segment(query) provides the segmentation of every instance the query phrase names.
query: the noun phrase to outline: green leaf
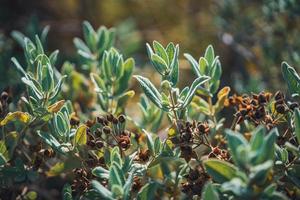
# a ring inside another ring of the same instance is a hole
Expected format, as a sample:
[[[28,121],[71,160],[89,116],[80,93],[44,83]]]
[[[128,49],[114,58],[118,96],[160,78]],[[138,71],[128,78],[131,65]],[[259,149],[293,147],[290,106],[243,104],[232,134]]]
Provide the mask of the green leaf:
[[[137,76],[133,76],[137,79],[141,86],[145,94],[157,107],[162,108],[161,100],[161,96],[160,94],[153,84],[146,78],[142,76],[136,75]]]
[[[59,51],[60,50],[55,50],[55,51],[51,53],[49,57],[50,63],[53,67],[54,66],[57,60],[58,55]]]
[[[151,57],[151,61],[156,70],[162,75],[167,75],[168,73],[168,66],[166,62],[160,57],[156,54],[153,54]]]
[[[133,71],[133,70],[135,66],[135,62],[133,58],[129,58],[124,62],[122,67],[124,68],[123,76],[118,80],[118,85],[116,91],[116,95],[118,95],[125,91],[128,87],[129,81],[131,78]]]
[[[170,65],[174,57],[175,53],[175,47],[173,43],[172,42],[168,44],[166,48],[167,56],[168,54],[168,59],[170,63],[169,63]]]
[[[157,41],[153,41],[153,47],[156,54],[164,60],[168,67],[168,65],[170,65],[168,56],[166,51],[162,45],[158,42]]]
[[[38,36],[39,35],[35,35],[35,38],[37,49],[38,54],[44,54],[44,52],[42,44]]]
[[[199,66],[197,62],[190,54],[186,53],[185,52],[184,56],[190,63],[195,74],[199,77],[201,77],[201,74]]]
[[[122,160],[119,149],[117,146],[113,148],[110,153],[110,157],[111,165],[114,161],[115,162],[120,166],[122,166]]]
[[[153,200],[155,199],[155,195],[156,191],[157,190],[159,186],[158,183],[154,182],[149,182],[151,183],[148,183],[141,188],[137,196],[137,200]]]
[[[115,199],[119,199],[123,196],[124,192],[123,188],[119,185],[112,185],[111,190],[113,194],[113,196]]]
[[[72,200],[73,199],[72,196],[72,190],[70,184],[66,183],[63,188],[63,200]]]
[[[169,80],[172,82],[173,87],[175,87],[179,79],[179,63],[178,59],[179,51],[179,47],[180,46],[176,45],[175,52],[173,56],[173,60],[172,58],[170,66],[171,70],[169,77],[170,76]]]
[[[75,134],[74,140],[74,144],[77,145],[82,145],[86,144],[87,140],[87,128],[89,128],[85,125],[82,125],[78,127]]]
[[[263,163],[264,164],[256,165],[256,166],[251,168],[251,171],[249,176],[249,180],[250,180],[249,184],[258,184],[256,185],[264,184],[264,183],[266,179],[269,174],[268,173],[272,167],[273,165],[273,161],[269,160]]]
[[[149,133],[145,130],[142,131],[146,134],[147,144],[147,146],[151,154],[152,155],[154,156],[155,155],[155,151],[154,142],[150,134],[151,133]]]
[[[88,21],[84,21],[83,24],[83,33],[84,39],[86,42],[89,48],[93,50],[94,52],[96,49],[95,50],[96,46],[96,34],[93,28],[89,22]]]
[[[110,168],[109,173],[109,184],[110,186],[117,185],[121,186],[123,185],[121,177],[121,174],[119,174],[119,170],[117,169],[116,165],[112,165]]]
[[[219,196],[216,190],[215,191],[213,184],[212,186],[212,182],[211,184],[210,182],[206,184],[203,191],[202,195],[202,199],[205,200],[219,200]]]
[[[109,172],[108,170],[103,168],[104,167],[99,166],[97,167],[96,167],[92,170],[92,174],[100,178],[107,179],[109,179]]]
[[[209,45],[206,50],[205,53],[205,55],[204,56],[207,61],[209,65],[212,65],[213,62],[215,57],[214,52],[214,50],[212,46],[213,45]]]
[[[83,41],[79,38],[74,38],[73,42],[75,46],[78,50],[80,50],[84,52],[88,52],[86,53],[91,54],[90,50]]]
[[[262,126],[260,126],[255,129],[255,130],[252,134],[251,140],[250,141],[251,149],[252,151],[256,151],[262,146],[265,134],[265,132],[266,132],[264,127]]]
[[[58,95],[61,90],[61,87],[65,78],[68,76],[65,75],[61,77],[58,82],[54,88],[51,92],[51,95],[49,100],[51,101],[55,99]]]
[[[294,112],[295,128],[295,134],[299,145],[300,143],[300,112],[298,108],[297,109],[296,108]]]
[[[236,177],[237,172],[237,168],[231,164],[227,162],[221,160],[213,159],[209,159],[204,161],[204,165],[207,171],[212,177],[215,181],[219,183],[223,183],[227,181],[229,181],[235,177]]]
[[[130,193],[131,193],[130,191],[133,183],[134,177],[135,171],[136,173],[137,168],[134,168],[129,174],[129,175],[123,187],[124,192],[123,199],[124,200],[129,200],[130,198]]]
[[[242,166],[243,163],[244,162],[239,160],[239,154],[240,152],[238,150],[240,146],[247,146],[248,144],[247,140],[239,133],[231,131],[233,130],[227,129],[225,130],[229,149],[229,150],[233,160],[237,165]]]
[[[204,57],[200,57],[199,62],[199,67],[201,76],[202,75],[208,75],[208,70],[209,72],[208,66],[209,66],[208,62]]]
[[[300,78],[299,76],[293,67],[289,66],[287,62],[283,62],[281,66],[282,67],[282,71],[284,79],[288,86],[288,88],[292,96],[299,96],[300,94]]]
[[[94,180],[90,183],[92,183],[92,186],[95,190],[101,197],[102,198],[106,200],[112,200],[114,199],[111,191],[110,191],[99,183],[98,181]]]
[[[275,145],[276,135],[278,135],[278,131],[276,127],[269,132],[267,136],[265,136],[264,141],[260,148],[257,152],[257,156],[258,155],[254,162],[256,163],[254,164],[259,164],[264,162],[268,160],[272,160],[274,158],[275,154]]]
[[[90,77],[95,87],[95,92],[100,93],[104,93],[106,90],[106,86],[104,81],[101,77],[94,73],[92,73],[91,72]]]
[[[192,100],[193,97],[198,87],[208,81],[210,78],[206,76],[201,76],[194,80],[194,81],[189,89],[189,90],[181,107],[182,109],[189,105]]]

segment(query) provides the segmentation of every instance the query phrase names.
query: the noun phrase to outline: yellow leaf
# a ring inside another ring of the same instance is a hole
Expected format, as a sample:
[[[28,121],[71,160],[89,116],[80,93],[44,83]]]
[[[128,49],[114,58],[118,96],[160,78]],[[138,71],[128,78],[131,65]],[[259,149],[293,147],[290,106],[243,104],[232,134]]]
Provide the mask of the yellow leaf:
[[[5,125],[9,122],[14,120],[18,120],[26,124],[27,123],[30,121],[30,115],[27,113],[19,111],[15,112],[6,114],[8,115],[0,122],[0,126],[4,126]]]
[[[218,92],[217,98],[218,96],[218,100],[217,102],[214,106],[215,111],[216,113],[220,111],[224,108],[224,104],[226,100],[228,97],[230,91],[230,87],[227,86],[223,88]]]
[[[65,169],[65,165],[64,162],[60,162],[56,163],[53,167],[52,166],[48,172],[46,172],[46,173],[48,177],[57,176],[62,173]]]
[[[75,140],[74,143],[76,145],[82,145],[86,144],[87,140],[87,128],[89,128],[85,125],[80,125],[82,126],[79,126],[76,132],[74,139]]]
[[[51,112],[57,113],[61,108],[64,104],[65,102],[65,100],[61,100],[53,104],[48,107],[48,111]]]
[[[171,137],[175,136],[176,134],[176,132],[174,128],[169,128],[168,132],[168,136]]]

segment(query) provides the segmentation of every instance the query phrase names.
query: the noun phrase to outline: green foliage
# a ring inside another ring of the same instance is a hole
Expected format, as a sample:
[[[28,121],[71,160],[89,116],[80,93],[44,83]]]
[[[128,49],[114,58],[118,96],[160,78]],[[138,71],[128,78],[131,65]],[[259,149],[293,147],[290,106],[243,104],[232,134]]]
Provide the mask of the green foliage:
[[[97,31],[87,22],[83,22],[83,40],[76,38],[74,42],[79,54],[80,63],[65,62],[60,72],[55,66],[58,50],[48,56],[43,46],[44,40],[37,36],[34,42],[18,32],[12,33],[23,47],[26,59],[26,67],[22,67],[16,59],[11,59],[21,73],[26,92],[17,110],[9,107],[9,93],[3,92],[0,96],[0,189],[19,192],[23,199],[37,199],[45,192],[27,190],[28,186],[38,182],[47,185],[51,177],[64,182],[59,185],[62,199],[137,199],[141,200],[150,199],[294,199],[299,197],[300,177],[299,147],[300,143],[300,118],[299,103],[292,98],[286,98],[282,92],[253,94],[240,96],[236,95],[229,96],[230,87],[219,88],[222,70],[219,58],[210,44],[198,62],[190,54],[184,54],[185,58],[189,61],[196,76],[190,86],[179,89],[179,46],[169,42],[166,48],[154,40],[153,47],[146,45],[150,61],[161,78],[159,87],[147,78],[140,75],[134,76],[143,91],[138,105],[141,111],[140,115],[131,113],[136,112],[128,103],[135,94],[130,85],[135,68],[135,62],[133,58],[124,59],[122,54],[114,46],[114,30],[101,27]],[[293,68],[284,62],[282,66],[282,72],[293,98],[299,95],[299,76]],[[222,113],[227,107],[234,107],[236,114],[222,119]],[[165,113],[170,121],[164,120]],[[131,104],[136,105],[135,99]]]

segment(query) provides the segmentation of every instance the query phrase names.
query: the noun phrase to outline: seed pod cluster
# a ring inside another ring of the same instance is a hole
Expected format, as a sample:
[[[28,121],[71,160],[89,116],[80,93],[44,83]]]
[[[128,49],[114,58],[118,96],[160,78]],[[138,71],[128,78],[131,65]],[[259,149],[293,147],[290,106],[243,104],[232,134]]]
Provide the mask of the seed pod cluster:
[[[97,137],[97,133],[101,130],[98,129],[97,128],[93,135],[90,130],[91,129],[87,129],[87,136],[88,134],[87,141],[87,145],[92,149],[102,149],[100,148],[104,147],[104,143],[102,138],[98,136]]]
[[[213,147],[211,151],[208,155],[208,158],[216,158],[221,160],[225,160],[226,161],[230,159],[230,156],[227,150],[221,149],[217,146],[218,147]]]
[[[205,184],[208,179],[210,178],[207,173],[205,173],[203,169],[199,166],[195,168],[197,169],[190,169],[189,173],[185,176],[185,177],[187,181],[183,183],[182,184],[182,190],[187,196],[191,197],[195,195],[201,195],[202,188]]]
[[[140,190],[141,189],[143,185],[142,186],[141,180],[138,176],[134,176],[132,187],[132,191],[136,192]]]
[[[7,92],[6,93],[5,91],[1,93],[0,98],[0,119],[5,117],[7,115],[8,111],[8,105],[10,104],[11,100]]]
[[[74,176],[75,174],[75,179],[74,179],[72,184],[71,187],[73,191],[81,191],[83,192],[87,190],[90,185],[89,177],[90,178],[91,178],[91,174],[86,171],[85,169],[81,168],[77,168],[73,170]]]
[[[148,161],[150,157],[150,150],[148,149],[144,149],[146,150],[139,150],[139,152],[136,159],[135,160],[142,162],[143,162],[143,163]]]
[[[188,162],[192,157],[196,156],[193,150],[192,146],[196,145],[200,146],[199,145],[203,144],[207,141],[208,141],[206,137],[208,136],[210,132],[210,128],[207,122],[195,122],[197,121],[190,122],[186,121],[186,122],[182,121],[178,121],[177,124],[177,130],[180,133],[169,137],[173,144],[179,146],[181,151],[181,156],[187,160]]]
[[[128,132],[125,128],[126,122],[126,118],[124,115],[120,115],[116,117],[111,114],[109,114],[105,117],[101,116],[97,117],[96,121],[100,124],[101,128],[97,129],[97,133],[95,134],[101,135],[102,133],[107,136],[111,135],[116,141],[119,146],[124,150],[128,149],[129,148],[131,144],[130,137],[130,132]]]
[[[175,144],[192,143],[192,142],[202,140],[202,138],[201,137],[205,135],[206,136],[209,134],[210,130],[209,126],[207,122],[199,122],[193,121],[192,123],[179,121],[177,125],[178,126],[179,136],[172,137],[170,138],[173,143]]]
[[[237,119],[237,124],[242,123],[245,119],[251,122],[257,126],[263,123],[268,129],[272,129],[275,125],[276,121],[274,117],[269,110],[268,105],[272,103],[271,99],[272,95],[271,93],[262,92],[258,94],[253,94],[250,96],[246,95],[240,96],[234,95],[228,98],[229,105],[236,107],[237,112],[234,114]],[[282,92],[279,91],[275,93],[274,98],[275,103],[274,104],[276,112],[281,114],[285,114],[289,109],[286,102],[284,95]],[[291,108],[295,108],[299,105],[296,103],[291,103]]]

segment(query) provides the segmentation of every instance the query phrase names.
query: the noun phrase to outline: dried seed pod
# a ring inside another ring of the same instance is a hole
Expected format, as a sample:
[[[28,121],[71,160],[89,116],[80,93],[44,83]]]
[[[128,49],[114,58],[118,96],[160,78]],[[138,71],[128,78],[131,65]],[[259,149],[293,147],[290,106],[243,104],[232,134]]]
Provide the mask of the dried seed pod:
[[[102,130],[99,128],[98,127],[95,131],[95,135],[101,137],[102,133]]]
[[[9,97],[8,93],[4,91],[4,92],[1,93],[1,97],[0,97],[2,101],[8,102],[7,101]]]
[[[183,132],[180,136],[180,137],[183,143],[184,142],[188,142],[192,139],[192,135],[191,132]]]
[[[70,123],[71,126],[78,126],[80,122],[79,118],[75,116],[71,116]]]
[[[85,124],[89,127],[92,127],[95,123],[95,121],[93,120],[87,120]]]
[[[105,134],[110,134],[112,130],[111,129],[110,127],[106,126],[104,126],[103,129],[102,129]]]
[[[105,124],[106,119],[102,116],[98,116],[96,119],[97,122],[102,125],[106,125]]]
[[[114,124],[118,124],[119,122],[117,118],[115,117],[112,118],[112,123]]]
[[[220,151],[219,147],[214,147],[212,150],[213,153],[217,155],[220,154],[221,150]]]
[[[98,140],[98,142],[97,140],[95,144],[96,146],[96,147],[100,149],[101,148],[105,145],[104,144],[102,141]]]
[[[54,157],[55,156],[55,152],[51,149],[45,149],[44,152],[44,156],[50,158]]]
[[[118,121],[121,123],[125,123],[126,119],[124,115],[120,115],[118,118]]]
[[[275,106],[275,109],[278,113],[283,114],[286,112],[286,108],[283,104],[279,104]]]
[[[261,92],[258,96],[258,102],[259,104],[263,104],[267,102],[267,97],[266,99],[265,93]]]
[[[298,102],[293,102],[289,104],[289,109],[294,110],[294,109],[299,107],[299,106]]]
[[[112,121],[114,117],[111,113],[107,115],[106,118],[109,122],[113,122]]]
[[[145,162],[149,160],[150,156],[150,152],[147,148],[147,150],[141,150],[138,155],[138,157],[141,161]]]
[[[95,140],[89,140],[88,142],[87,140],[87,145],[93,148],[97,145],[96,144]]]
[[[285,98],[284,94],[280,91],[278,91],[276,92],[274,97],[276,101],[280,100],[285,99]]]
[[[200,174],[198,170],[196,169],[197,170],[193,170],[191,169],[188,175],[188,179],[191,181],[193,181],[197,180],[200,176]]]

